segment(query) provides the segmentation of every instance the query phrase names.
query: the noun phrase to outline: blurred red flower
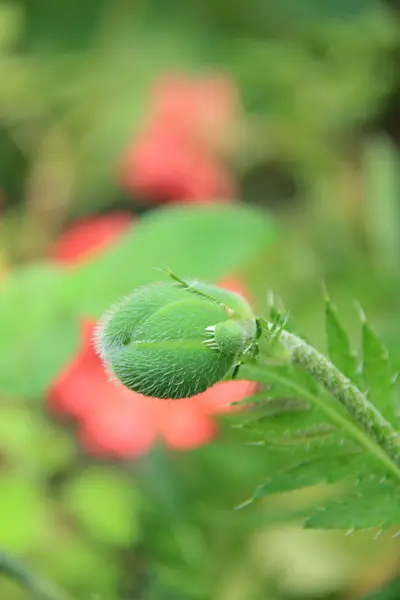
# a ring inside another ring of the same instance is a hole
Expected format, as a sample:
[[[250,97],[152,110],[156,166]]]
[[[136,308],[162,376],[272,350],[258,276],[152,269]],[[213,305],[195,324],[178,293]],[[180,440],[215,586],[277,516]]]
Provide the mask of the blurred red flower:
[[[191,77],[177,73],[167,75],[161,78],[155,83],[153,95],[154,101],[154,122],[173,123],[175,133],[203,144],[209,148],[220,150],[226,136],[233,124],[239,119],[241,110],[238,89],[230,78],[221,73],[200,77]]]
[[[221,163],[198,146],[190,143],[171,132],[160,128],[146,133],[127,153],[123,170],[122,177],[125,187],[132,191],[136,191],[155,201],[163,201],[188,202],[192,201],[211,202],[228,198],[233,198],[236,194],[236,186],[231,176]]]
[[[145,454],[158,439],[162,439],[169,447],[183,450],[197,447],[210,441],[217,434],[217,423],[213,415],[231,410],[230,404],[251,395],[256,389],[256,383],[245,381],[235,381],[219,383],[193,398],[169,401],[145,397],[129,390],[118,383],[111,381],[100,359],[93,348],[92,338],[95,325],[95,321],[85,321],[83,329],[83,339],[80,351],[54,382],[49,393],[49,407],[54,414],[71,416],[78,421],[81,441],[88,452],[100,456],[133,457]]]
[[[120,237],[131,225],[133,221],[132,214],[125,212],[116,212],[103,215],[83,218],[76,221],[64,232],[60,236],[54,245],[50,252],[50,257],[58,263],[65,265],[73,265],[84,261],[103,251]]]
[[[232,175],[222,158],[224,143],[239,115],[239,105],[236,87],[229,79],[219,75],[191,79],[181,75],[171,76],[160,79],[155,85],[151,123],[127,151],[123,159],[120,176],[121,183],[127,189],[156,202],[185,201],[200,201],[204,202],[235,197],[237,193],[236,184]]]

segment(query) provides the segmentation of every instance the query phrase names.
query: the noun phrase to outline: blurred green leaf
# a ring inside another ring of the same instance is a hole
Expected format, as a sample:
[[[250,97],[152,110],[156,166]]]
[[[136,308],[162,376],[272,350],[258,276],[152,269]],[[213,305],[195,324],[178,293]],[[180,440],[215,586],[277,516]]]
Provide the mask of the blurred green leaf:
[[[365,198],[365,204],[364,219],[369,243],[373,253],[373,260],[379,269],[398,269],[400,257],[400,239],[398,234],[400,218],[399,200],[400,186],[399,168],[400,160],[399,154],[395,145],[388,137],[380,136],[368,140],[365,144],[363,159]]]
[[[267,214],[263,211],[238,203],[163,208],[145,215],[137,225],[108,253],[73,272],[65,281],[65,294],[69,302],[79,313],[99,316],[112,303],[136,287],[166,277],[155,270],[166,265],[181,276],[216,281],[239,270],[264,251],[277,238],[277,229]]]
[[[384,585],[379,589],[362,597],[360,600],[397,600],[400,596],[400,577],[396,577],[395,579],[390,581]]]
[[[31,457],[31,450],[36,447],[36,444],[40,441],[42,429],[42,423],[39,416],[30,412],[26,407],[5,406],[1,406],[0,431],[0,452],[5,455],[6,459],[23,461],[25,457],[28,461]]]
[[[380,0],[325,0],[321,2],[316,2],[313,0],[301,0],[301,3],[296,0],[284,0],[279,2],[273,3],[272,12],[297,24],[302,23],[309,25],[310,21],[328,20],[332,19],[339,20],[355,19],[367,12],[380,7]]]
[[[92,467],[70,482],[66,488],[64,496],[66,504],[82,525],[94,537],[106,543],[118,546],[127,546],[134,542],[139,533],[139,524],[137,512],[138,495],[132,481],[130,481],[118,472],[106,467]]]
[[[8,1],[10,2],[3,2],[0,8],[0,50],[7,50],[15,44],[21,34],[23,19],[23,14],[20,6],[15,2]]]
[[[20,471],[27,469],[43,474],[47,472],[51,473],[55,470],[70,463],[76,452],[76,445],[73,439],[68,433],[55,428],[43,415],[25,406],[7,405],[9,406],[1,406],[0,431],[0,453]]]
[[[8,550],[21,552],[37,548],[43,529],[45,521],[45,512],[44,499],[39,489],[31,479],[19,476],[13,476],[9,473],[5,473],[0,478],[0,545]]]
[[[0,387],[2,394],[32,398],[41,398],[47,390],[50,382],[54,379],[68,359],[79,338],[79,323],[63,306],[62,298],[59,294],[61,284],[64,278],[64,272],[51,266],[38,264],[22,268],[5,277],[1,283],[0,296]]]
[[[50,384],[68,361],[78,344],[80,324],[77,317],[98,316],[119,297],[129,292],[136,286],[162,277],[155,268],[167,265],[183,275],[216,280],[240,268],[265,249],[276,236],[276,229],[264,213],[241,205],[217,206],[170,208],[155,212],[146,217],[109,253],[67,274],[63,271],[48,265],[34,265],[18,270],[4,279],[0,293],[0,390],[9,396],[41,397],[46,393]]]
[[[120,576],[119,565],[114,556],[112,548],[106,544],[102,546],[93,543],[81,534],[70,530],[61,532],[56,529],[53,541],[54,546],[52,552],[46,554],[47,573],[56,581],[69,581],[69,591],[73,596],[73,600],[92,597],[96,590],[101,590],[101,599],[115,600],[115,590]]]

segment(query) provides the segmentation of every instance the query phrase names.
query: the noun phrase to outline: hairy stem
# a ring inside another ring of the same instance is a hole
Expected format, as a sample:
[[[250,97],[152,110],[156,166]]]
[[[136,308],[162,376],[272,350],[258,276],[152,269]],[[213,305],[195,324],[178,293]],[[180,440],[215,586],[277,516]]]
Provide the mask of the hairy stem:
[[[263,365],[244,364],[240,369],[240,373],[243,378],[249,380],[268,384],[275,383],[290,389],[297,395],[316,407],[329,418],[332,423],[341,430],[345,432],[373,456],[395,477],[400,480],[400,469],[395,462],[371,436],[355,422],[353,418],[349,418],[340,411],[336,410],[331,403],[327,403],[325,398],[321,395],[313,393],[307,388],[295,381],[287,379],[278,373],[274,368]]]
[[[283,329],[279,332],[279,340],[288,351],[291,361],[309,373],[318,381],[339,401],[343,404],[348,412],[359,424],[379,445],[396,464],[400,467],[400,453],[399,434],[359,389],[324,356],[302,339]],[[264,327],[269,331],[273,329],[273,325],[263,320]]]

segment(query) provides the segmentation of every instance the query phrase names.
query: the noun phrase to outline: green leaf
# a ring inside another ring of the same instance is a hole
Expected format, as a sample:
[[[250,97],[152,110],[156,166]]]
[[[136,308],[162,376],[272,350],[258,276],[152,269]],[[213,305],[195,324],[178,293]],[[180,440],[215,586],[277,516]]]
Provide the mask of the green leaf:
[[[120,566],[116,560],[111,560],[113,549],[107,545],[96,544],[95,550],[91,540],[86,536],[82,536],[81,532],[74,532],[70,529],[61,533],[58,529],[54,532],[52,552],[48,552],[46,556],[46,571],[54,581],[63,581],[74,582],[74,587],[69,586],[69,591],[74,594],[73,599],[93,597],[93,589],[101,589],[101,599],[115,599],[115,591],[121,576]]]
[[[392,423],[398,422],[398,416],[396,408],[396,402],[394,381],[394,377],[390,364],[388,352],[377,335],[365,319],[363,320],[362,331],[363,361],[363,368],[362,373],[364,385],[368,398],[384,416],[387,419]]]
[[[260,498],[266,495],[286,492],[296,490],[305,487],[326,483],[332,483],[350,477],[354,469],[359,469],[362,462],[366,462],[365,456],[361,456],[361,461],[359,453],[350,453],[340,447],[336,448],[337,455],[332,455],[331,451],[328,453],[324,446],[322,450],[324,457],[311,458],[292,467],[276,475],[262,485],[257,488],[254,495],[254,499]],[[310,456],[314,453],[310,451]]]
[[[29,550],[34,550],[38,547],[45,523],[44,500],[40,489],[33,482],[28,480],[24,477],[7,474],[0,477],[0,546],[12,551],[23,552]]]
[[[134,287],[164,277],[154,269],[167,265],[183,275],[212,280],[217,280],[248,263],[276,237],[276,230],[264,212],[238,204],[215,206],[173,207],[153,212],[144,218],[114,247],[106,254],[70,272],[49,265],[37,264],[19,269],[4,279],[0,291],[0,391],[6,395],[42,399],[51,383],[69,360],[78,346],[80,337],[80,319],[98,316],[119,297],[131,292]]]
[[[148,213],[107,253],[76,270],[66,279],[64,292],[69,304],[81,314],[100,316],[103,311],[118,298],[129,293],[136,287],[158,279],[164,280],[165,276],[155,269],[167,266],[184,278],[190,277],[212,282],[240,269],[264,251],[276,239],[277,230],[265,212],[239,203],[222,205],[217,203],[212,205],[192,206],[171,206]]]
[[[230,415],[231,422],[240,421],[233,427],[245,429],[249,434],[257,439],[257,444],[262,443],[276,445],[307,443],[319,438],[324,438],[332,434],[337,429],[331,424],[326,422],[325,414],[317,408],[287,394],[288,390],[281,386],[273,386],[266,392],[260,393],[260,400],[253,405],[252,409],[244,414],[236,414]],[[251,403],[252,397],[246,399],[247,403]]]
[[[4,278],[0,291],[0,390],[4,395],[40,398],[44,395],[50,382],[54,379],[68,359],[78,343],[79,335],[79,324],[74,315],[63,306],[63,298],[59,294],[64,278],[64,272],[49,265],[36,264],[20,269]]]
[[[353,499],[352,495],[344,497],[348,503],[348,512],[342,511],[347,518],[346,527],[370,527],[375,525],[377,520],[373,507],[374,500],[361,506],[358,514],[358,500],[363,499],[366,477],[373,477],[375,487],[381,482],[387,486],[399,486],[399,473],[394,464],[375,442],[349,417],[341,404],[331,397],[319,386],[311,390],[306,379],[300,377],[298,369],[292,366],[246,365],[242,367],[241,376],[257,381],[268,386],[268,395],[273,396],[275,384],[280,392],[285,394],[280,400],[282,404],[279,408],[279,397],[274,404],[256,405],[256,414],[249,416],[244,428],[263,438],[268,446],[268,457],[273,457],[273,468],[269,467],[268,479],[256,489],[251,499],[242,506],[267,495],[294,491],[304,487],[335,482],[346,483],[349,490],[357,489]],[[308,512],[309,517],[308,526],[337,527],[339,522],[338,514],[343,507],[334,500],[326,500],[317,512],[312,507]],[[379,523],[382,527],[392,525],[398,514],[396,495],[389,496],[385,501],[385,519],[380,519]],[[335,427],[328,435],[312,439],[312,432],[328,425]],[[309,406],[309,411],[301,409],[301,401]],[[374,487],[370,485],[369,494],[374,498]],[[371,510],[371,520],[368,522],[368,510]],[[333,507],[332,522],[329,514]],[[301,439],[302,429],[305,435]],[[302,443],[298,443],[299,435]]]
[[[8,2],[0,6],[0,50],[2,51],[6,50],[14,44],[16,43],[23,29],[23,14],[21,8],[18,6]]]
[[[361,600],[397,600],[400,596],[400,577],[396,576],[394,579],[387,582],[380,588],[377,590],[375,590],[366,596],[363,596]]]
[[[366,479],[358,482],[351,494],[341,499],[333,499],[327,502],[312,514],[305,522],[305,526],[309,528],[341,529],[352,530],[375,527],[386,528],[400,525],[400,507],[398,501],[400,490],[400,484],[383,476],[370,476]]]
[[[363,14],[373,10],[376,6],[376,0],[326,0],[323,2],[313,2],[313,0],[303,0],[300,3],[295,0],[287,0],[273,5],[272,10],[278,15],[287,19],[289,23],[298,26],[304,22],[309,25],[315,21],[320,27],[326,19],[328,22],[332,19],[339,22],[343,20],[346,24],[350,21],[359,19]]]
[[[319,407],[304,401],[302,394],[303,390],[313,395],[318,394],[320,389],[317,382],[306,372],[291,364],[287,364],[262,369],[262,383],[267,384],[267,388],[258,393],[255,403],[252,397],[245,399],[244,404],[252,405],[252,409],[241,416],[233,415],[232,420],[242,419],[240,423],[236,428],[242,428],[250,438],[250,442],[259,445],[268,445],[279,446],[291,444],[308,444],[314,440],[328,437],[335,431],[335,427],[331,421]],[[324,402],[328,406],[333,402],[328,396]],[[268,325],[261,319],[261,327],[265,329]],[[293,389],[294,382],[298,389]],[[266,334],[263,339],[268,339]]]
[[[10,461],[19,465],[23,469],[27,469],[31,472],[40,471],[42,475],[44,471],[51,472],[70,464],[76,453],[76,445],[72,437],[67,433],[54,428],[50,422],[39,411],[30,410],[25,406],[10,405],[1,407],[0,429],[0,454],[5,457],[6,462]]]
[[[336,309],[333,306],[329,298],[327,298],[325,304],[325,320],[326,332],[328,355],[332,363],[345,375],[354,383],[357,385],[359,380],[358,368],[356,355],[351,348],[349,338],[345,330],[339,321]]]
[[[348,422],[348,416],[344,408],[321,389],[318,383],[307,373],[293,364],[286,365],[250,366],[252,379],[268,386],[266,390],[260,391],[260,406],[255,405],[255,412],[251,412],[249,417],[242,418],[242,422],[251,426],[253,421],[256,425],[262,424],[267,431],[271,423],[271,429],[278,428],[282,425],[281,430],[288,428],[293,432],[307,428],[322,426],[328,424],[333,425],[337,424],[337,420],[331,417],[339,416],[341,424],[343,419]],[[244,378],[246,373],[243,366],[240,372]],[[245,401],[251,404],[252,396]],[[265,400],[262,406],[261,397]]]
[[[365,143],[363,157],[363,174],[365,183],[364,206],[364,219],[366,232],[368,236],[368,243],[372,250],[372,257],[378,268],[396,272],[399,266],[400,248],[400,241],[398,233],[398,224],[400,216],[400,210],[398,201],[400,189],[400,180],[398,166],[399,156],[396,144],[388,136],[380,135],[369,138]]]
[[[322,415],[310,408],[307,410],[295,415],[291,411],[287,414],[277,414],[273,416],[262,416],[246,422],[242,424],[243,428],[249,429],[252,434],[257,437],[257,441],[261,438],[267,444],[281,445],[307,443],[315,439],[328,437],[335,431],[335,427],[328,423],[324,422],[320,422]]]
[[[104,542],[120,546],[127,546],[135,540],[139,532],[139,524],[137,516],[137,504],[138,500],[137,493],[131,482],[118,472],[104,467],[93,467],[69,483],[64,495],[66,504],[79,521],[92,536]]]

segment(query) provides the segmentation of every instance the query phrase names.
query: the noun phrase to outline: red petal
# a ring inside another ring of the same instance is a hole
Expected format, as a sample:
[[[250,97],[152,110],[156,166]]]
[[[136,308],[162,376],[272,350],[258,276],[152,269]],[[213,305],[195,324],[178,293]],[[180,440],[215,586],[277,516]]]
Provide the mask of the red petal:
[[[117,212],[100,216],[80,219],[74,222],[70,228],[60,235],[50,254],[52,258],[57,262],[66,265],[74,264],[86,260],[103,251],[112,244],[129,228],[132,223],[132,217],[129,213]]]

